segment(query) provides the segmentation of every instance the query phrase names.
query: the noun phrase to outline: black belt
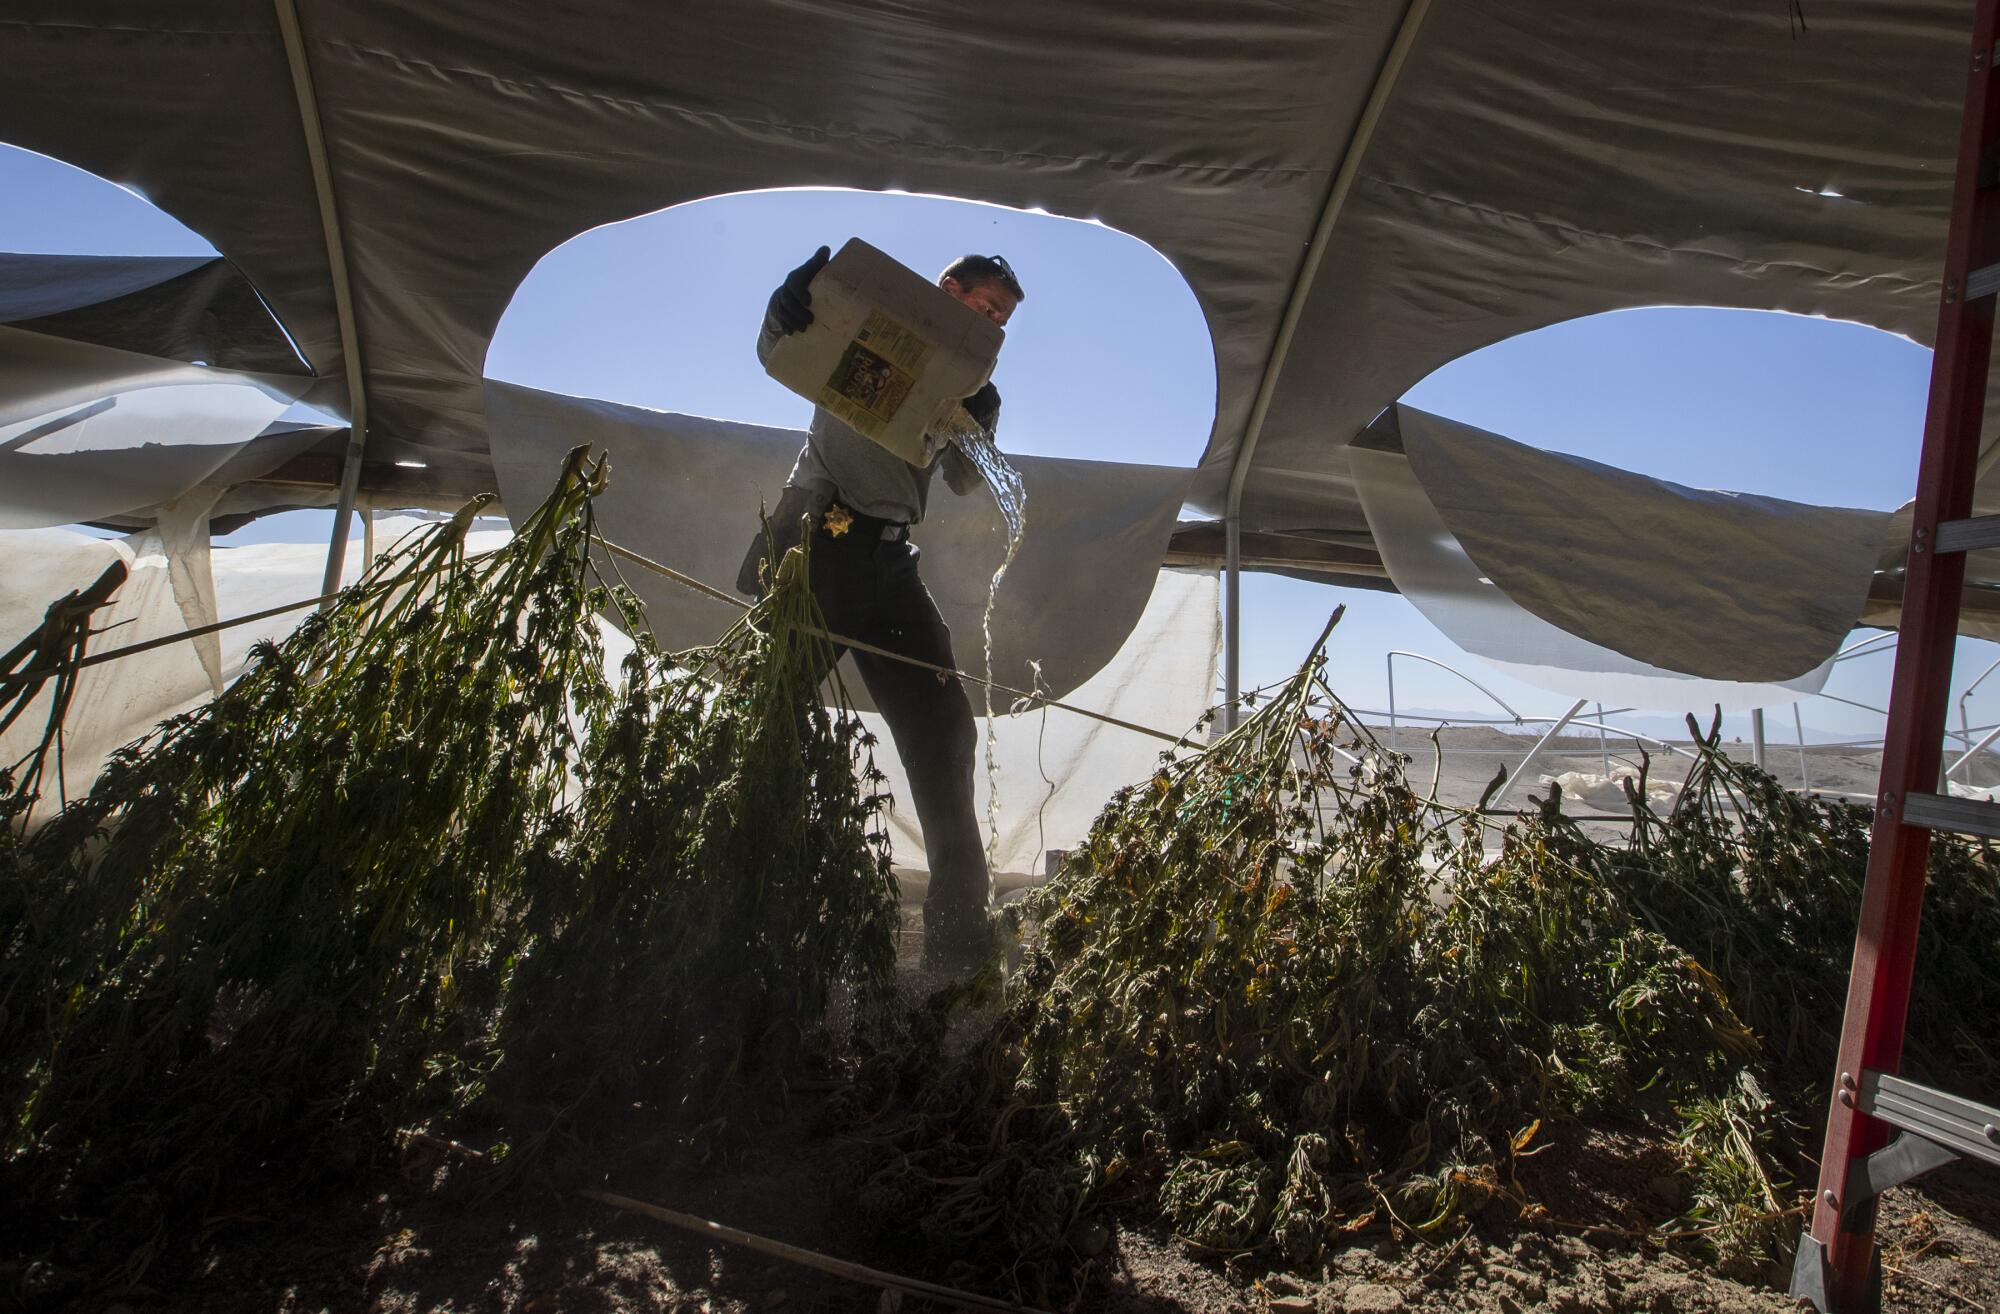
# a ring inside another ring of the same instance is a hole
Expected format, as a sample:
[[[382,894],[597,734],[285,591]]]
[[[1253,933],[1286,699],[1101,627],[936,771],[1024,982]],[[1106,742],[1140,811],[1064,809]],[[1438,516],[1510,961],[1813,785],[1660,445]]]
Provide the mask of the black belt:
[[[821,535],[848,543],[900,542],[908,537],[908,523],[868,516],[854,511],[835,500],[815,520],[815,528]]]

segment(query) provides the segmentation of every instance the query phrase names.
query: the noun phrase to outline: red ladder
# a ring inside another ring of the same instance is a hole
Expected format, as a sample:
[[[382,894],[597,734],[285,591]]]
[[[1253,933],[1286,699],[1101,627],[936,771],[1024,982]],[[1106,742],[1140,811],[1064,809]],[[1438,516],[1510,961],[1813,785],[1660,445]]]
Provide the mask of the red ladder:
[[[2000,806],[1936,794],[1967,550],[2000,545],[2000,515],[1970,519],[2000,279],[2000,80],[1994,77],[1997,0],[1977,0],[1932,371],[1878,798],[1814,1216],[1797,1252],[1790,1294],[1811,1301],[1824,1314],[1869,1314],[1880,1307],[1880,1267],[1873,1233],[1880,1192],[1952,1159],[1974,1156],[2000,1165],[2000,1112],[1897,1078],[1902,1051],[1932,829],[2000,837]]]

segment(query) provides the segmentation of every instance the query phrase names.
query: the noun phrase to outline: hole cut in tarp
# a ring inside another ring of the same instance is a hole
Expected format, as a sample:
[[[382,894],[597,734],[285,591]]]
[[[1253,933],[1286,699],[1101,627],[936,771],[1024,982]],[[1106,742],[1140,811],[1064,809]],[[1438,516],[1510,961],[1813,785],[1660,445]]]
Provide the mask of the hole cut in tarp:
[[[765,375],[752,349],[769,294],[815,248],[859,236],[928,277],[965,253],[1000,254],[1017,270],[1028,296],[1012,319],[994,382],[1005,398],[999,443],[1006,452],[1171,466],[1194,466],[1208,440],[1215,413],[1215,362],[1208,330],[1192,290],[1169,262],[1141,240],[1101,224],[946,197],[830,189],[787,189],[716,196],[590,230],[548,253],[522,283],[493,336],[486,376],[549,391],[756,424],[803,428],[811,408]]]
[[[277,431],[277,423],[309,388],[313,377],[289,338],[247,280],[204,241],[132,190],[34,152],[0,147],[0,192],[17,202],[0,211],[0,528],[14,529],[137,517],[141,522],[201,485],[216,493],[267,471],[315,441],[317,434]]]
[[[0,193],[11,200],[0,212],[0,323],[47,336],[183,363],[242,371],[304,375],[310,372],[294,343],[245,276],[200,237],[134,190],[49,157],[0,143]]]
[[[1119,715],[1185,730],[1212,697],[1217,629],[1215,576],[1162,576],[1161,560],[1215,418],[1215,361],[1205,321],[1183,277],[1150,246],[1108,227],[943,197],[793,189],[715,197],[585,232],[547,255],[522,283],[492,339],[483,401],[503,502],[515,507],[568,445],[586,441],[611,455],[611,485],[596,504],[605,537],[717,585],[734,581],[763,509],[775,507],[814,408],[764,373],[755,346],[772,290],[817,249],[860,237],[928,278],[965,253],[1005,256],[1027,294],[1012,318],[993,381],[1004,397],[997,442],[1029,484],[1027,532],[993,608],[992,676],[1012,688],[1091,697]],[[1154,760],[1159,741],[1090,722],[1055,725],[1004,717],[1011,696],[997,694],[1001,869],[1039,870],[1041,846],[1070,844],[1102,801],[1102,785]],[[1005,547],[993,501],[983,488],[955,498],[937,480],[915,533],[925,583],[953,634],[957,665],[978,672],[987,584]],[[712,640],[734,611],[627,565],[623,572],[645,599],[654,636],[671,648]],[[923,863],[910,834],[898,834],[899,862]],[[866,685],[850,670],[847,691],[866,710]],[[1147,624],[1138,650],[1127,641]]]
[[[54,157],[0,141],[0,194],[10,197],[10,204],[0,210],[0,250],[45,255],[109,255],[152,258],[212,258],[220,254],[211,243],[154,203],[136,187],[108,179]]]
[[[1914,343],[1861,325],[1771,312],[1660,306],[1592,316],[1524,334],[1469,355],[1432,374],[1374,427],[1402,418],[1414,472],[1482,576],[1553,629],[1674,672],[1728,681],[1809,681],[1859,618],[1890,529],[1887,513],[1908,496],[1923,417],[1929,352]],[[1453,637],[1492,660],[1513,659],[1531,627],[1522,622],[1474,627]],[[1542,665],[1605,673],[1609,652],[1535,656]],[[1370,519],[1385,557],[1394,557],[1396,533],[1371,504]],[[1430,613],[1439,599],[1418,580],[1398,581]],[[1358,479],[1363,470],[1365,437],[1352,458]]]
[[[1932,353],[1906,338],[1861,324],[1780,312],[1662,305],[1587,316],[1517,335],[1461,357],[1433,372],[1400,399],[1408,405],[1542,448],[1693,487],[1777,497],[1824,506],[1893,510],[1913,495]]]

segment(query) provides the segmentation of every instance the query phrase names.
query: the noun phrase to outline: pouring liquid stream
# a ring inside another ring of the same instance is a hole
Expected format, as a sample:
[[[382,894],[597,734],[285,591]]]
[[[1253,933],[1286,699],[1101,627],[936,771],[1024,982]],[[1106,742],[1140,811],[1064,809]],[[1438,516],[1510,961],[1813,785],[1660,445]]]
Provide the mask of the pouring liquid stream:
[[[1003,559],[989,581],[988,596],[982,619],[982,633],[986,683],[983,687],[983,711],[985,719],[985,764],[988,784],[986,860],[989,872],[997,857],[999,810],[995,725],[992,692],[993,658],[992,623],[999,585],[1015,558],[1025,531],[1026,491],[1021,475],[1004,457],[990,434],[961,407],[952,410],[943,428],[942,436],[954,445],[978,471],[994,495],[1008,539]]]

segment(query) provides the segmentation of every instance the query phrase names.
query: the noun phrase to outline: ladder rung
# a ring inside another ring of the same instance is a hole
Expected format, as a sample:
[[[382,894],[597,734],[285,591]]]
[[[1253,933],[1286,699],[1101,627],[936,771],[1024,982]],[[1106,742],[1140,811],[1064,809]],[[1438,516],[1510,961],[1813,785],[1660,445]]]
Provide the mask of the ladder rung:
[[[1960,1154],[2000,1165],[2000,1110],[1872,1070],[1864,1072],[1856,1107],[1862,1112]]]
[[[1936,548],[1938,552],[1966,552],[2000,546],[2000,515],[1988,515],[1965,519],[1940,522],[1937,529]]]
[[[1970,301],[1993,295],[2000,290],[2000,261],[1973,270],[1966,276],[1964,299]]]
[[[2000,803],[1914,792],[1907,796],[1901,817],[1905,824],[1938,830],[2000,839]]]

